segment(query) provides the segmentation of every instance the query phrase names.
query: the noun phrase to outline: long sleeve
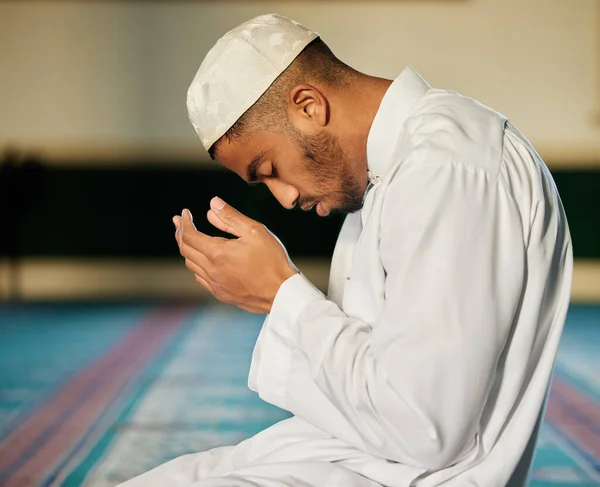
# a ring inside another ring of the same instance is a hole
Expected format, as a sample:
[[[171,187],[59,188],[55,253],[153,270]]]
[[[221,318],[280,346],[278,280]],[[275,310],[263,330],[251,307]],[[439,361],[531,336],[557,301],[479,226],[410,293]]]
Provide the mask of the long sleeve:
[[[252,363],[249,384],[263,399],[290,412],[329,433],[373,455],[424,469],[438,469],[452,464],[469,454],[475,448],[479,422],[496,372],[496,368],[520,302],[526,270],[522,221],[512,198],[493,175],[481,169],[448,162],[432,163],[412,162],[387,187],[381,215],[379,254],[386,274],[385,303],[377,321],[372,327],[348,316],[299,274],[282,284],[262,330]]]

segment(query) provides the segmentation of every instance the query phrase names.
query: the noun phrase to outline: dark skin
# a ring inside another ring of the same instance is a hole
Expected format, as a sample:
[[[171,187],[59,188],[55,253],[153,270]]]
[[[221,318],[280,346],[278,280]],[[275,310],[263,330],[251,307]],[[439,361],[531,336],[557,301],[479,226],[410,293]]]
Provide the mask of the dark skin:
[[[286,134],[262,131],[233,141],[221,140],[217,142],[216,159],[223,165],[249,182],[265,183],[283,207],[290,209],[297,204],[307,211],[315,206],[318,214],[325,217],[332,210],[344,211],[342,195],[346,186],[351,186],[359,198],[367,186],[366,142],[375,114],[391,81],[362,75],[343,89],[334,89],[324,84],[299,84],[290,90],[288,98],[288,120],[299,133],[307,137],[326,137],[337,142],[328,146],[326,159],[337,162],[311,170],[306,161],[305,154],[293,138]],[[236,237],[232,239],[209,236],[195,230],[189,210],[172,218],[176,229],[176,239],[187,266],[199,283],[219,300],[253,313],[269,313],[278,290],[282,283],[297,272],[280,241],[263,225],[247,217],[217,198],[212,198],[207,217],[210,223],[219,229]]]

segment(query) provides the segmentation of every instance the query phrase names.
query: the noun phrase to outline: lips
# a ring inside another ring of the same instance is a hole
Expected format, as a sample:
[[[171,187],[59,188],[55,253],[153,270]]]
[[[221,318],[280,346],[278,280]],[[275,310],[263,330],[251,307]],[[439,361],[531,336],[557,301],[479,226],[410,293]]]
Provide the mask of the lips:
[[[302,211],[309,211],[313,209],[316,205],[316,211],[318,215],[323,217],[328,215],[331,212],[325,208],[323,204],[319,202],[315,202],[308,205],[301,206]]]

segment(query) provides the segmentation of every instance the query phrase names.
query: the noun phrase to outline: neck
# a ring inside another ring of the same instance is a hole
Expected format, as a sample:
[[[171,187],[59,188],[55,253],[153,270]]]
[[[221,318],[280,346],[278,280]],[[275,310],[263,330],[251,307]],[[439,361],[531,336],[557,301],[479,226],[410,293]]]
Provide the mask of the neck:
[[[341,117],[340,132],[345,143],[345,147],[349,148],[348,155],[349,163],[353,165],[352,170],[361,184],[365,189],[368,182],[367,173],[367,141],[370,130],[382,100],[392,82],[391,80],[362,75],[359,79],[351,84],[344,94]]]

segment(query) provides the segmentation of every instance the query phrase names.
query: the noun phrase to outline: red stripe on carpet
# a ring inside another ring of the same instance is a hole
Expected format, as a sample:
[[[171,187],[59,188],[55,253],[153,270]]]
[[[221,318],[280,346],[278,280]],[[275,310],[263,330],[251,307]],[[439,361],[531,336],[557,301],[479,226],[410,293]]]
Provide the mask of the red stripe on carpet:
[[[58,461],[75,446],[77,442],[90,427],[101,412],[111,404],[134,375],[147,364],[192,311],[191,307],[158,309],[151,312],[135,329],[104,356],[89,366],[62,387],[51,400],[0,443],[0,476],[9,475],[0,484],[5,487],[25,487],[23,481],[27,477],[27,485],[37,485]]]
[[[546,412],[546,419],[550,421],[572,440],[580,446],[597,460],[600,460],[600,409],[595,402],[580,391],[563,380],[555,377],[552,384],[550,396]]]

